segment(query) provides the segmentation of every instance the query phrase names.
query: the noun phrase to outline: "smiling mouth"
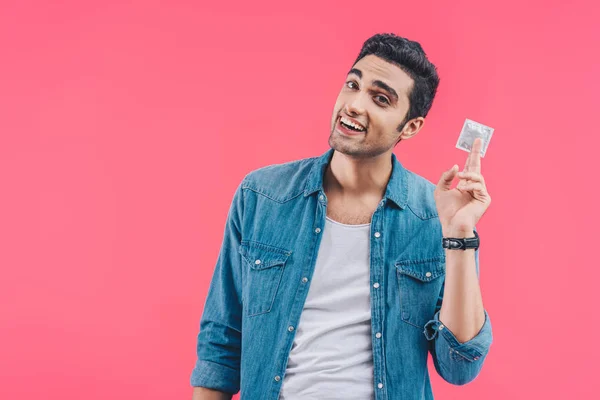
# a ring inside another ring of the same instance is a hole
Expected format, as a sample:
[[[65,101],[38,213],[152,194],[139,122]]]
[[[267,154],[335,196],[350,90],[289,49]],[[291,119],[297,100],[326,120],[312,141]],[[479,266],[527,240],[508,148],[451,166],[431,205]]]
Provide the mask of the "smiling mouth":
[[[362,128],[362,129],[344,122],[342,121],[342,117],[338,117],[336,124],[337,127],[340,132],[347,135],[360,135],[366,133],[366,129]]]
[[[367,131],[366,130],[366,128],[361,124],[352,120],[349,118],[342,116],[340,118],[341,125],[342,124],[349,129],[355,130],[361,132]]]

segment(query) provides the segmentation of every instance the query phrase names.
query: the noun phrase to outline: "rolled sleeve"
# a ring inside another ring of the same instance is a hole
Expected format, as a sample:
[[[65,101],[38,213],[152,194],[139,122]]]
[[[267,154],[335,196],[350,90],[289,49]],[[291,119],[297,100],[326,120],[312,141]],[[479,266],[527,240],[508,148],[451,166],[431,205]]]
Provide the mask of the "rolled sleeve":
[[[463,385],[470,382],[476,378],[482,367],[492,342],[492,328],[488,313],[484,309],[485,317],[485,322],[481,329],[475,337],[464,343],[460,343],[455,336],[439,319],[439,311],[434,315],[434,319],[428,322],[425,326],[424,334],[431,343],[430,348],[435,368],[443,379],[452,384],[459,385]]]
[[[228,393],[235,394],[240,390],[239,384],[240,380],[240,371],[229,367],[212,362],[203,360],[197,360],[196,365],[193,369],[190,382],[193,387],[203,387]]]

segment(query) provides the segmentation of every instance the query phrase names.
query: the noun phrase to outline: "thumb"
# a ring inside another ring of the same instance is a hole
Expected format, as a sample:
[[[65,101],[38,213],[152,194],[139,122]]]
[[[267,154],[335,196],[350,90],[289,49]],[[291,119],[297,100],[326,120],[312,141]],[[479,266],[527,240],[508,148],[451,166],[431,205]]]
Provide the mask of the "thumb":
[[[441,177],[439,182],[438,183],[438,188],[444,190],[448,190],[451,188],[452,182],[456,176],[458,172],[458,165],[454,165],[450,170],[444,172]]]

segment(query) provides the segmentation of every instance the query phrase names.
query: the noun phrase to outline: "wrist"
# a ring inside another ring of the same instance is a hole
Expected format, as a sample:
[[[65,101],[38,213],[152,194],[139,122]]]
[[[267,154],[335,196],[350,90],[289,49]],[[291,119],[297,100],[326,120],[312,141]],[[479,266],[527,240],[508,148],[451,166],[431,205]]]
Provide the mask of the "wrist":
[[[474,229],[470,227],[459,227],[450,226],[442,228],[443,237],[450,238],[472,238],[476,235],[473,233]]]

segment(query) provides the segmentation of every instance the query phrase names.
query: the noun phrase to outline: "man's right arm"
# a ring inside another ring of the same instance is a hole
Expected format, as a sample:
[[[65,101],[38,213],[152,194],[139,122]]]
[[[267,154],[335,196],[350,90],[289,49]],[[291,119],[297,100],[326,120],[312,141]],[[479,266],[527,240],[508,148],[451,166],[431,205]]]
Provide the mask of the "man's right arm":
[[[240,390],[241,344],[242,314],[242,273],[241,256],[239,252],[242,238],[243,208],[244,204],[243,199],[243,180],[236,190],[228,213],[223,240],[207,295],[200,323],[200,329],[197,339],[197,360],[189,381],[194,388],[194,399],[228,399]]]
[[[192,400],[231,400],[232,396],[231,394],[226,393],[214,390],[201,387],[194,387]]]

